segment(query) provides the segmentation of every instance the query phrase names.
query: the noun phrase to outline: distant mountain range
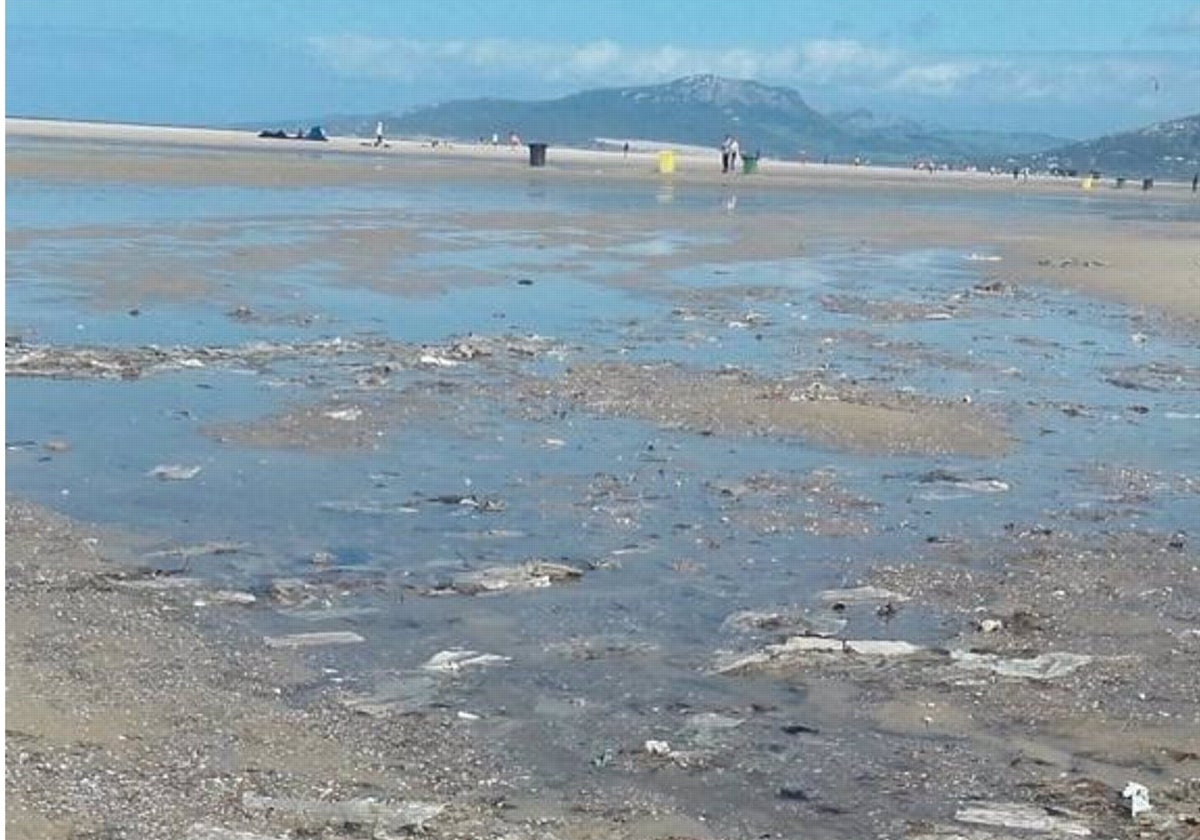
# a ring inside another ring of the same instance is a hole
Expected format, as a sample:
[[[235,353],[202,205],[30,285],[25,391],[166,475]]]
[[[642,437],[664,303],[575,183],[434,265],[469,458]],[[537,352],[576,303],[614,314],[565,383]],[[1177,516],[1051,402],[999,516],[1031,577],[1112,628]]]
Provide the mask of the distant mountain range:
[[[743,151],[759,151],[771,157],[847,160],[858,156],[875,163],[909,164],[919,160],[986,166],[1030,165],[1040,169],[1056,164],[1075,169],[1128,170],[1131,177],[1145,173],[1176,176],[1194,167],[1200,144],[1200,116],[1083,143],[1039,133],[956,130],[926,126],[905,118],[880,115],[864,110],[824,114],[814,111],[794,89],[710,75],[695,75],[658,85],[590,90],[551,100],[531,101],[492,99],[456,100],[399,114],[385,113],[333,116],[320,121],[331,134],[373,137],[376,123],[382,119],[390,136],[434,137],[470,141],[517,132],[523,140],[587,147],[601,137],[673,143],[715,148],[726,133],[738,135]]]
[[[1056,168],[1083,171],[1097,170],[1107,175],[1131,177],[1157,176],[1166,178],[1189,179],[1200,170],[1200,114],[1193,116],[1161,122],[1135,130],[1053,148],[1028,156],[1028,164],[1038,169]]]

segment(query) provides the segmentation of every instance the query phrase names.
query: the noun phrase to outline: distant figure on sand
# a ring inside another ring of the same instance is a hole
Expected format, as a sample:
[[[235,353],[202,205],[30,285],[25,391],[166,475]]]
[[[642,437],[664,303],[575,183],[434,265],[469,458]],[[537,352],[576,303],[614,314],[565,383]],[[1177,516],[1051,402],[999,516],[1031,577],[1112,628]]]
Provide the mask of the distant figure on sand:
[[[721,144],[722,168],[722,173],[728,173],[730,170],[730,150],[732,139],[730,135],[726,135]]]
[[[1191,187],[1193,194],[1197,192],[1198,187],[1200,187],[1200,171],[1193,176]]]
[[[375,132],[375,138],[374,145],[377,147],[382,146],[384,142],[384,125],[382,121],[378,121]]]
[[[736,173],[738,159],[740,154],[740,148],[739,143],[736,137],[731,139],[729,146],[729,170]]]

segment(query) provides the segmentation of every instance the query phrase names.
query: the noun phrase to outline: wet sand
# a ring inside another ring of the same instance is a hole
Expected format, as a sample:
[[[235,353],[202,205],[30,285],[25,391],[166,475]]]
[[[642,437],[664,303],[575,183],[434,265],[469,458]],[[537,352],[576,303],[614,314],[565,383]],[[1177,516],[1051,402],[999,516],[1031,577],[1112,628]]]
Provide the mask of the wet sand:
[[[84,526],[12,498],[6,504],[6,836],[19,840],[69,840],[100,836],[138,837],[147,840],[268,840],[285,837],[399,837],[414,833],[435,838],[542,837],[546,826],[569,840],[643,840],[687,832],[706,837],[703,825],[650,802],[587,799],[565,802],[531,796],[512,757],[476,735],[470,722],[448,707],[416,716],[366,714],[343,702],[356,692],[353,677],[330,691],[331,670],[322,670],[287,645],[264,645],[244,618],[250,605],[187,575],[157,575],[129,563],[136,537]]]
[[[848,213],[833,207],[817,216],[759,213],[750,218],[731,213],[722,221],[669,208],[572,220],[572,226],[589,231],[586,240],[650,229],[667,218],[671,227],[719,232],[725,240],[710,249],[725,258],[768,259],[821,249],[825,242],[854,243],[863,248],[975,247],[1004,258],[988,270],[1001,279],[1058,284],[1132,304],[1150,307],[1188,321],[1200,321],[1200,223],[1115,219],[1096,214],[1076,214],[1071,220],[1041,211],[995,219],[930,212],[896,212],[885,205],[931,193],[974,191],[997,196],[1056,196],[1077,201],[1081,211],[1097,200],[1114,201],[1134,214],[1148,201],[1167,206],[1198,201],[1182,184],[1162,184],[1149,193],[1103,187],[1085,192],[1073,181],[1039,178],[1026,182],[980,173],[921,173],[903,169],[769,162],[757,176],[721,176],[702,158],[684,158],[676,176],[657,176],[651,156],[572,149],[555,150],[552,167],[531,171],[521,150],[456,144],[449,148],[404,140],[381,152],[349,137],[323,142],[263,140],[245,132],[36,121],[8,119],[7,175],[67,182],[99,178],[121,183],[222,184],[271,187],[452,182],[480,178],[620,183],[623,178],[679,187],[721,187],[732,195],[794,190],[814,192],[877,191],[882,201],[879,210]],[[380,260],[399,251],[418,253],[425,247],[412,238],[412,227],[378,225],[358,231],[332,231],[323,238],[288,249],[245,247],[230,250],[213,270],[281,270],[318,255],[337,256],[347,279],[371,281],[380,275]],[[168,264],[140,281],[147,289],[161,285],[161,295],[204,295],[202,281]],[[553,216],[479,214],[478,230],[547,230],[559,223]],[[77,266],[84,276],[94,274],[101,280],[122,269],[123,254],[105,263]],[[152,236],[149,230],[92,230],[98,238]],[[220,231],[197,229],[198,241],[222,235]],[[18,242],[37,232],[9,231]],[[657,261],[658,268],[669,265],[670,257]],[[79,144],[100,143],[90,151]],[[20,144],[40,141],[36,149]],[[192,150],[186,158],[172,152]]]
[[[226,828],[259,836],[396,836],[412,802],[441,808],[424,829],[430,837],[632,838],[763,836],[799,824],[816,837],[1036,837],[1010,826],[976,830],[955,816],[999,801],[1109,837],[1191,838],[1200,826],[1196,537],[1147,527],[1164,495],[1181,508],[1195,498],[1196,477],[1090,466],[1088,449],[1149,419],[1179,425],[1163,439],[1193,471],[1186,406],[1199,381],[1186,344],[1142,361],[1125,330],[1141,327],[1166,346],[1158,315],[1179,319],[1189,337],[1198,321],[1196,224],[1038,212],[994,215],[899,209],[805,214],[662,208],[624,212],[458,212],[449,238],[444,217],[362,212],[336,218],[355,233],[272,217],[296,236],[277,244],[239,242],[240,224],[119,224],[14,232],[20,245],[139,240],[165,230],[206,256],[154,274],[155,252],[96,266],[52,252],[65,274],[110,309],[219,298],[218,321],[251,331],[279,322],[306,336],[330,322],[250,309],[228,278],[297,272],[317,260],[331,285],[386,291],[400,300],[497,284],[519,296],[521,271],[390,270],[397,258],[441,253],[492,235],[524,237],[531,251],[568,242],[581,253],[556,256],[532,288],[547,288],[556,269],[645,244],[647,231],[691,237],[685,246],[642,252],[594,282],[654,298],[659,319],[602,325],[552,342],[505,335],[423,345],[372,336],[187,345],[6,342],[7,375],[24,384],[128,389],[178,381],[168,395],[190,411],[196,389],[259,377],[285,396],[253,420],[196,422],[193,433],[243,463],[283,471],[282,457],[365,458],[355,485],[331,485],[317,512],[355,516],[352,525],[421,555],[418,570],[372,567],[322,550],[299,562],[266,543],[245,554],[247,589],[217,589],[217,561],[242,550],[223,542],[147,553],[128,532],[97,532],[16,499],[8,503],[8,829],[19,837],[127,836],[227,840]],[[473,177],[608,180],[599,152],[532,176],[517,151],[480,149],[461,167],[446,150],[392,148],[395,160],[355,145],[316,157],[256,149],[256,138],[17,125],[68,142],[51,149],[10,148],[9,175],[87,182],[296,186]],[[783,283],[711,282],[708,264],[865,255],[924,248],[979,252],[964,279],[913,292],[864,280],[810,300]],[[515,602],[477,619],[427,606],[472,601],[479,573],[539,558],[495,547],[522,536],[500,500],[458,482],[508,454],[510,509],[535,504],[521,527],[547,529],[583,580],[489,594],[479,602],[581,592],[531,615]],[[528,670],[492,692],[434,692],[394,664],[396,634],[511,633],[529,621]],[[745,189],[882,190],[893,198],[936,190],[1024,190],[1005,179],[807,167],[754,180],[689,174],[686,160],[677,182]],[[1134,305],[1086,311],[1111,363],[1080,368],[1073,356],[1099,354],[1093,334],[1024,336],[1003,318],[1067,317],[1080,304],[1026,293],[1040,285],[1080,289]],[[48,469],[86,453],[88,441],[62,442],[41,430],[8,450]],[[802,570],[824,561],[847,588],[869,582],[897,596],[819,596]],[[727,350],[758,341],[779,349],[782,373],[718,365]],[[756,573],[770,578],[770,616],[751,620],[727,594]],[[282,632],[308,622],[353,637],[339,656]],[[1131,778],[1151,786],[1156,812],[1134,822],[1118,791]],[[420,488],[419,448],[438,446],[452,442],[433,487]],[[795,299],[820,325],[762,318],[753,308]],[[937,533],[935,509],[965,494],[972,518]],[[396,460],[385,448],[413,419],[429,431]],[[979,374],[992,388],[971,401],[943,371]],[[852,539],[876,533],[905,548],[881,561]],[[659,651],[661,624],[683,632],[705,648]],[[1062,474],[1009,476],[1032,450]],[[708,459],[724,452],[724,479],[693,488]],[[611,177],[659,181],[642,158]],[[927,321],[971,332],[903,338]],[[180,142],[196,156],[165,154],[147,161],[147,147]],[[644,358],[697,347],[698,365]],[[555,634],[575,613],[597,622],[566,638]],[[142,407],[143,437],[173,403]],[[1013,358],[986,356],[983,340],[998,334]],[[1079,196],[1064,184],[1029,183],[1031,192]],[[730,613],[719,632],[703,623],[714,604]],[[206,492],[204,474],[169,485]],[[754,444],[787,441],[750,464]],[[1041,509],[1020,508],[1022,492],[1040,493]],[[839,543],[769,541],[791,533]],[[752,659],[745,667],[718,672],[728,657]],[[167,494],[168,486],[139,472],[134,479]],[[1083,449],[1039,448],[1072,437]],[[840,465],[817,471],[801,454]],[[638,595],[660,603],[635,613]],[[843,368],[866,365],[862,383]],[[1079,369],[1101,382],[1069,381]],[[1188,197],[1164,189],[1163,205]]]

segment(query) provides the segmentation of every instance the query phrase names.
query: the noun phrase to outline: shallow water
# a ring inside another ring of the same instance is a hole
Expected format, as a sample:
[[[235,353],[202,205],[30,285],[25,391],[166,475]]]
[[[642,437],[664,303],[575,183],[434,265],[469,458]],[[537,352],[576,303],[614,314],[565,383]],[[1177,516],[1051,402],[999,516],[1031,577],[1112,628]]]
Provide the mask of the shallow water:
[[[721,626],[734,611],[796,605],[821,615],[820,589],[854,584],[872,563],[930,555],[930,540],[1000,537],[1009,523],[1090,529],[1184,530],[1200,519],[1191,467],[1200,438],[1200,353],[1192,341],[1122,307],[1034,285],[996,296],[974,293],[988,266],[950,248],[868,253],[841,250],[783,260],[686,264],[690,249],[713,241],[705,231],[647,230],[598,244],[545,247],[546,231],[479,231],[456,226],[456,213],[483,210],[551,213],[562,236],[587,215],[663,205],[655,187],[493,184],[418,186],[411,191],[316,188],[261,189],[55,184],[9,179],[8,232],[37,234],[9,246],[7,330],[33,341],[63,344],[232,344],[367,335],[430,343],[467,333],[538,333],[566,342],[566,355],[529,366],[544,375],[581,360],[673,361],[710,370],[730,364],[775,377],[811,371],[864,384],[974,402],[1005,416],[1017,444],[1010,455],[992,460],[852,455],[793,440],[704,436],[570,410],[557,417],[528,417],[481,391],[450,392],[448,412],[390,423],[375,450],[334,453],[234,446],[200,433],[206,425],[244,421],[353,390],[331,363],[279,363],[263,374],[212,370],[171,373],[131,382],[8,380],[7,474],[10,490],[76,516],[135,529],[163,548],[217,540],[246,544],[244,551],[188,560],[190,571],[263,592],[275,577],[313,574],[312,555],[328,551],[346,594],[330,621],[264,613],[264,627],[297,631],[351,627],[369,639],[360,649],[314,654],[358,686],[408,673],[441,648],[466,647],[511,657],[512,663],[438,685],[441,702],[482,716],[481,732],[506,742],[547,790],[638,785],[703,811],[737,801],[756,830],[790,819],[769,785],[737,770],[699,781],[685,774],[603,771],[592,759],[655,737],[680,738],[680,713],[746,709],[757,702],[797,721],[830,719],[829,699],[767,681],[706,676],[715,650],[746,644]],[[376,227],[380,214],[396,214],[424,244],[414,252],[397,247],[388,278],[361,278],[346,253],[306,255],[268,269],[224,259],[247,244],[286,253],[317,233]],[[533,558],[596,566],[578,583],[527,593],[482,597],[422,597],[413,593],[466,570]],[[1001,218],[1035,204],[1042,212],[1128,214],[1127,203],[1051,197],[1009,199],[963,193],[912,199],[847,192],[835,204],[946,210]],[[937,643],[945,629],[906,611],[885,622],[869,610],[850,611],[849,634]],[[397,373],[389,387],[419,392],[473,379],[503,390],[503,374],[462,371]],[[213,285],[166,295],[152,279],[130,292],[121,274],[152,275],[163,258],[177,271],[209,275]],[[738,213],[813,210],[813,196],[778,192],[743,198]],[[759,473],[795,482],[778,496],[733,498],[720,490]],[[670,197],[675,208],[726,213],[722,191],[678,188]],[[160,463],[202,466],[191,481],[161,481],[147,474]],[[501,512],[433,501],[449,493],[502,499]],[[1116,467],[1143,477],[1135,493],[1104,479]],[[124,252],[102,284],[79,270]],[[803,749],[793,742],[760,767],[785,767]],[[121,224],[158,231],[148,239],[113,239]],[[746,746],[769,737],[752,722],[737,732]],[[935,468],[980,484],[929,480]],[[815,472],[829,483],[816,490],[799,486]],[[656,270],[651,261],[664,255],[686,263]],[[1140,217],[1193,212],[1147,207]],[[53,439],[70,441],[67,453],[42,448]],[[197,223],[217,232],[198,242]],[[1128,378],[1155,365],[1162,375]],[[125,304],[144,293],[136,315]],[[255,317],[230,318],[237,305]]]

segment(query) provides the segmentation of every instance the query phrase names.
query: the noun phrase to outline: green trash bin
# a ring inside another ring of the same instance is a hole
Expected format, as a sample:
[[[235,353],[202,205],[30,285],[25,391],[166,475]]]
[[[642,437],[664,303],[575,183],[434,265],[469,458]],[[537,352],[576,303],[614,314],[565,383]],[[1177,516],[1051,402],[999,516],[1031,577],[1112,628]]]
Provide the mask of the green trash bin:
[[[754,174],[757,170],[760,155],[742,155],[742,164],[743,174]]]
[[[546,152],[549,145],[545,143],[529,143],[529,162],[531,167],[544,167],[546,163]]]

